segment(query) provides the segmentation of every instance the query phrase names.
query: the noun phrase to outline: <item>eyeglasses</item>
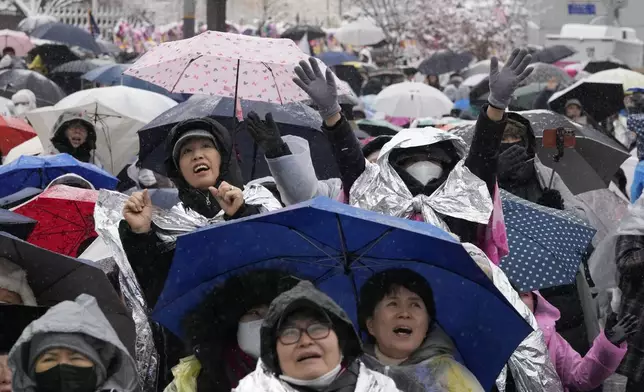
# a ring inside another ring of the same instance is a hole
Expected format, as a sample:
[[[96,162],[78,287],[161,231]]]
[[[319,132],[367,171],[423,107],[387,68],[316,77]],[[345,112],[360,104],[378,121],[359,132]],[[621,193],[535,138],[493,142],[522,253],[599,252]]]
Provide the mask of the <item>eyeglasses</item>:
[[[279,334],[278,338],[280,342],[284,345],[292,345],[297,343],[301,340],[302,333],[306,332],[309,337],[314,340],[320,340],[325,338],[329,336],[331,328],[329,324],[314,323],[305,328],[288,327],[282,330]]]

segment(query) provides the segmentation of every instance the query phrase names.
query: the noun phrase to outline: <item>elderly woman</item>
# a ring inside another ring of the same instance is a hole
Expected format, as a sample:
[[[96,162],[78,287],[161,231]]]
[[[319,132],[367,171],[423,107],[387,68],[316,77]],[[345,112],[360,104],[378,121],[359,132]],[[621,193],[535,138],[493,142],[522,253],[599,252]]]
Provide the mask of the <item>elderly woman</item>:
[[[359,323],[362,329],[368,332],[370,343],[365,349],[364,362],[372,369],[380,371],[392,368],[402,373],[414,375],[422,383],[426,391],[454,391],[483,392],[483,388],[468,369],[455,360],[456,349],[452,341],[436,322],[436,314],[432,290],[425,278],[410,269],[391,269],[373,275],[362,287],[360,293]],[[398,378],[394,376],[394,380],[398,383]]]
[[[137,386],[137,375],[134,361],[99,307],[93,297],[83,294],[74,301],[65,301],[51,308],[45,315],[31,323],[23,332],[9,354],[9,365],[13,372],[12,387],[14,392],[92,392],[106,390],[117,392],[125,392],[134,391]]]
[[[330,298],[318,290],[309,282],[303,281],[294,288],[280,295],[272,302],[261,329],[261,356],[255,371],[242,379],[235,392],[290,392],[303,391],[381,392],[398,391],[394,381],[388,377],[368,369],[357,359],[362,353],[360,339],[346,313]]]

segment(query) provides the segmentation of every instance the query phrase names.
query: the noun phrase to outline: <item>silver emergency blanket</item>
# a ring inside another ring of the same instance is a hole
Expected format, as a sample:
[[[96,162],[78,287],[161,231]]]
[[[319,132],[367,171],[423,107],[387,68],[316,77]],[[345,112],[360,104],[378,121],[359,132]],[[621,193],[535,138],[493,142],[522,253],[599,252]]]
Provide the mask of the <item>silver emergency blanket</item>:
[[[158,367],[158,356],[155,348],[151,329],[148,320],[148,308],[139,284],[123,249],[118,230],[119,222],[123,219],[122,210],[129,196],[113,191],[101,190],[94,210],[95,230],[108,246],[121,272],[120,277],[121,288],[128,307],[132,312],[137,334],[135,358],[140,379],[146,390],[156,391],[156,383]],[[185,208],[181,202],[169,211],[153,206],[152,219],[157,229],[156,234],[164,241],[168,250],[174,248],[177,235],[188,233],[210,224],[223,221],[223,211],[212,219],[208,219],[193,211]],[[258,205],[263,213],[281,208],[279,201],[265,188],[256,184],[245,187],[243,191],[245,202],[249,205]]]
[[[460,137],[431,127],[416,129],[405,129],[396,134],[382,149],[376,163],[366,163],[366,169],[353,185],[350,192],[350,205],[398,217],[409,218],[418,213],[422,215],[424,221],[450,232],[441,216],[448,216],[482,224],[487,224],[493,209],[493,203],[485,182],[473,174],[464,164],[463,159],[453,169],[446,180],[433,194],[413,196],[398,174],[389,163],[389,156],[393,149],[418,147],[430,145],[443,141],[451,141],[462,159],[465,155],[468,148]]]
[[[538,327],[535,317],[520,298],[518,294],[512,287],[505,273],[497,266],[492,263],[482,250],[472,244],[464,243],[463,245],[473,259],[492,281],[497,288],[524,319],[531,325],[534,330],[517,348],[508,362],[509,367],[515,382],[516,387],[518,392],[563,392],[563,387],[549,356],[542,331]],[[498,378],[496,383],[500,392],[506,392],[507,365]]]

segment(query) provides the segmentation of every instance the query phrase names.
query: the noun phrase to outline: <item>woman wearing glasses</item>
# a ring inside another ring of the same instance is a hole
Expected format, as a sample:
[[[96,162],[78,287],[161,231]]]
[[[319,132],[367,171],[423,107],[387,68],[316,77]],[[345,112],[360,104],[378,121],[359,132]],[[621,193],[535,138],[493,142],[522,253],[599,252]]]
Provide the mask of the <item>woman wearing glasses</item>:
[[[241,380],[236,392],[296,392],[309,391],[360,392],[395,392],[399,391],[392,379],[382,374],[369,370],[357,359],[363,353],[359,337],[346,313],[330,298],[318,290],[309,282],[303,281],[294,288],[280,295],[272,302],[261,329],[261,353],[256,370]]]

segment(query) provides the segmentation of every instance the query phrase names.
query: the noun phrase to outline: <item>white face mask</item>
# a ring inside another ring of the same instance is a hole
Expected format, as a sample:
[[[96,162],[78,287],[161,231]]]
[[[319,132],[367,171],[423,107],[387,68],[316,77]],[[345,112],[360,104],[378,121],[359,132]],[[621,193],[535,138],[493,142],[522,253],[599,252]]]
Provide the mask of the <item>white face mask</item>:
[[[425,185],[429,183],[429,182],[442,176],[443,172],[442,166],[437,163],[429,161],[423,161],[419,162],[416,162],[411,165],[405,169],[406,171],[422,184]]]
[[[256,359],[260,357],[261,348],[260,339],[260,330],[264,319],[257,320],[248,322],[240,322],[238,326],[237,337],[238,344],[242,351],[248,355]]]

